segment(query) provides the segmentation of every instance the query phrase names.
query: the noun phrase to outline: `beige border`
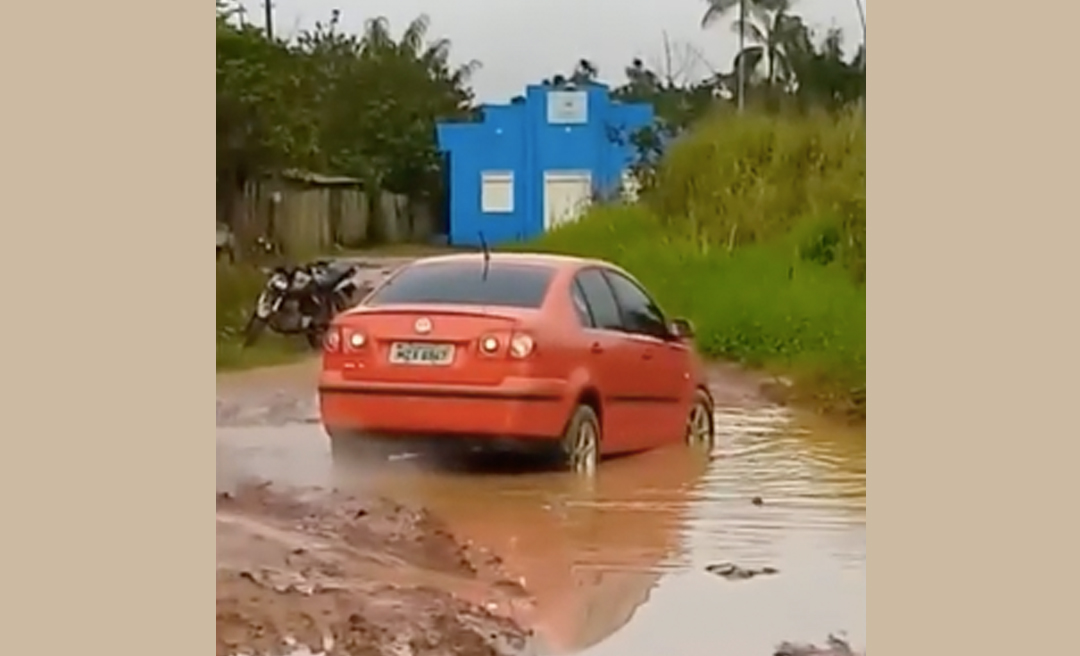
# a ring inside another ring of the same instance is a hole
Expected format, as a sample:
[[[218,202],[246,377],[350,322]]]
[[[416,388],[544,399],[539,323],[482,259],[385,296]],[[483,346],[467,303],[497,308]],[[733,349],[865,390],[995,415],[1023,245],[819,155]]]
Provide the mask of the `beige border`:
[[[127,3],[62,2],[54,5],[6,5],[4,13],[2,120],[3,261],[8,291],[2,314],[6,394],[0,463],[3,513],[3,652],[7,654],[145,654],[192,656],[213,654],[214,456],[212,297],[214,285],[209,245],[213,195],[214,121],[213,36],[209,2]]]
[[[1076,652],[1074,579],[1076,540],[1066,538],[1076,515],[1076,362],[1078,281],[1075,136],[1077,111],[1072,84],[1058,67],[1031,63],[1027,41],[1018,35],[1014,8],[984,4],[974,22],[971,4],[884,2],[876,7],[870,195],[870,395],[871,565],[868,634],[874,636],[874,656],[1020,656]],[[1060,43],[1035,56],[1038,61],[1069,61],[1077,8],[1064,4],[1038,43]]]
[[[213,525],[210,515],[213,464],[211,280],[206,216],[211,212],[212,105],[210,6],[197,3],[68,4],[10,6],[5,16],[4,148],[7,287],[4,366],[10,390],[4,443],[6,648],[12,654],[154,653],[193,656],[212,650]],[[1052,587],[1075,558],[1064,540],[1047,538],[1040,526],[1068,526],[1077,458],[1059,452],[1075,445],[1074,379],[1062,349],[1075,342],[1075,283],[1074,160],[1051,161],[1075,105],[1053,96],[1070,88],[1067,60],[1052,52],[1033,63],[1013,12],[959,4],[885,2],[877,8],[871,287],[874,495],[874,636],[882,655],[1045,654],[1070,652],[1072,595],[1056,600]],[[1043,295],[1062,316],[1038,318],[1031,305]],[[1055,9],[1044,27],[1066,29],[1074,23]]]

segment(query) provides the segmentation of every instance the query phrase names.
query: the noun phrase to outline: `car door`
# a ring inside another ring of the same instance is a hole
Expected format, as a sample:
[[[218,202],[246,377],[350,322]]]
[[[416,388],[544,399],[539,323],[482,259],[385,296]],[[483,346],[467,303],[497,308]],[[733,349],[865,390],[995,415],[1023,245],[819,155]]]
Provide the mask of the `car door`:
[[[680,341],[672,338],[666,318],[656,303],[640,284],[625,274],[612,269],[607,269],[602,273],[611,287],[618,306],[624,330],[634,345],[634,356],[637,360],[634,376],[639,399],[648,429],[642,437],[642,448],[680,439],[685,431],[690,380],[690,354],[687,346]]]
[[[637,348],[624,331],[621,315],[611,287],[598,268],[588,268],[578,272],[573,283],[572,296],[577,314],[587,337],[588,358],[601,398],[602,407],[603,439],[607,445],[604,452],[640,449],[647,433],[648,411],[633,400],[642,393],[635,371]]]

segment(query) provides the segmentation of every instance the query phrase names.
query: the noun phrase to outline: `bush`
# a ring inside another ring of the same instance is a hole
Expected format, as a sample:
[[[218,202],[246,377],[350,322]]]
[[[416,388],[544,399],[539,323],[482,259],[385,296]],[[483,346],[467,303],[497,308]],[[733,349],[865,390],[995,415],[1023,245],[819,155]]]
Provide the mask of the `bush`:
[[[865,116],[859,111],[837,117],[822,114],[803,117],[788,117],[771,115],[715,116],[695,128],[688,136],[674,143],[664,158],[647,201],[669,231],[730,248],[771,240],[797,232],[802,239],[800,245],[811,257],[840,262],[860,283],[865,277]],[[829,253],[821,252],[827,241]]]
[[[216,284],[216,297],[217,307],[216,326],[219,337],[229,337],[237,335],[243,328],[248,318],[253,303],[265,282],[265,276],[259,269],[251,266],[223,264],[219,263],[217,267]]]

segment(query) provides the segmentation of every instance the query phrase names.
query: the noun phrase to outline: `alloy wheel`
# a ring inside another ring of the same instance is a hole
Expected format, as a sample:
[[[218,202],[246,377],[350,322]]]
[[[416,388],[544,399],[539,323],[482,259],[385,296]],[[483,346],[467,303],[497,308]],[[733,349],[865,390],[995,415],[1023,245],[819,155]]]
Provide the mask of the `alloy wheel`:
[[[692,445],[697,446],[706,446],[712,444],[714,437],[713,419],[711,409],[708,405],[702,402],[696,402],[692,408],[687,423],[687,442]]]
[[[577,473],[589,475],[594,474],[597,466],[599,447],[599,436],[595,425],[589,421],[583,421],[578,427],[570,450],[569,461],[571,469]]]

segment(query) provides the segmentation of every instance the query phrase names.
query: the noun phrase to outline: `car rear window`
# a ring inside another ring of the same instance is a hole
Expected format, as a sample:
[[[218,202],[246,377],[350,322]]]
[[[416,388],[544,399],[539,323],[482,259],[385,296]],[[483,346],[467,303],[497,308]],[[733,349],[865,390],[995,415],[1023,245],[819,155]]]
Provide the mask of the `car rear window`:
[[[527,308],[538,308],[542,303],[556,270],[546,266],[490,262],[485,273],[483,261],[422,264],[410,266],[402,270],[368,300],[368,305],[413,304],[486,305]]]

